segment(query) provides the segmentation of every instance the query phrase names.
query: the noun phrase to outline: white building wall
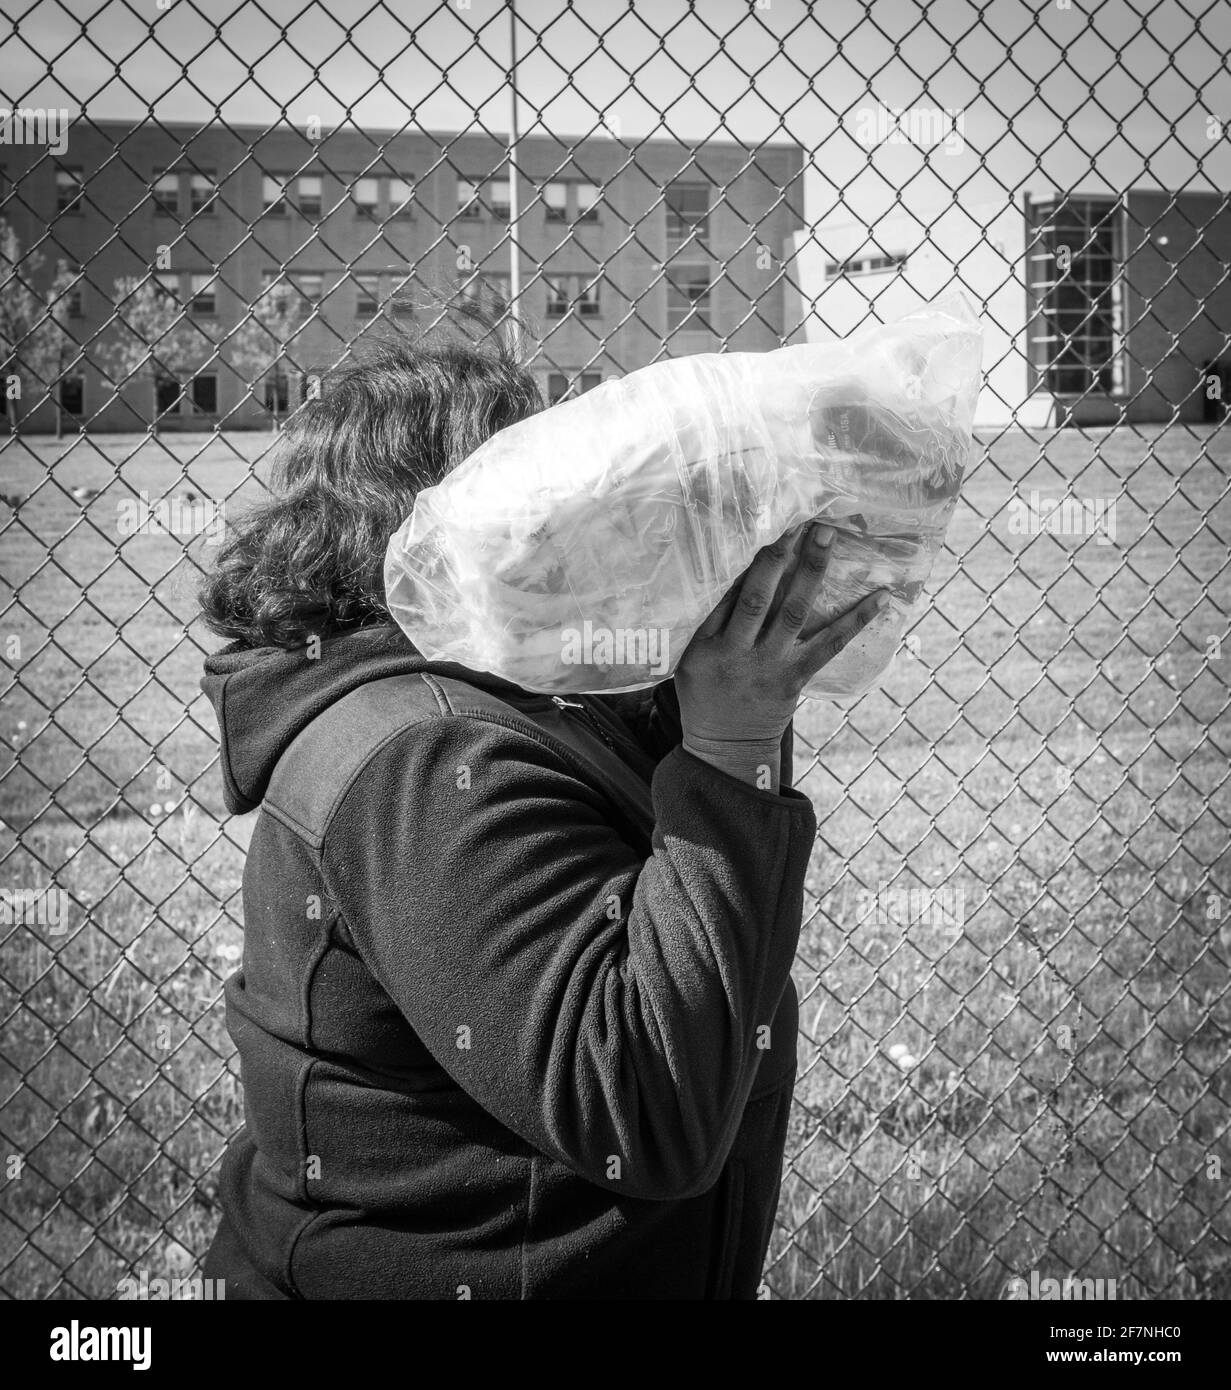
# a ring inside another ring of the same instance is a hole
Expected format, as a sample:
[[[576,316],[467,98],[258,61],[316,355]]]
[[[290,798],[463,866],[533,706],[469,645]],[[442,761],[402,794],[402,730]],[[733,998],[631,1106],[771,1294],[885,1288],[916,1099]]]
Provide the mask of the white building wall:
[[[985,384],[978,403],[976,425],[1045,424],[1050,410],[1050,396],[1027,401],[1026,300],[1024,277],[1025,218],[1020,202],[950,205],[928,225],[901,209],[872,225],[850,222],[823,222],[795,236],[788,246],[788,276],[792,286],[787,319],[799,325],[790,341],[820,341],[848,335],[865,323],[897,319],[959,285],[969,293],[982,317],[985,331]],[[894,254],[908,257],[903,270],[828,276],[828,263]]]

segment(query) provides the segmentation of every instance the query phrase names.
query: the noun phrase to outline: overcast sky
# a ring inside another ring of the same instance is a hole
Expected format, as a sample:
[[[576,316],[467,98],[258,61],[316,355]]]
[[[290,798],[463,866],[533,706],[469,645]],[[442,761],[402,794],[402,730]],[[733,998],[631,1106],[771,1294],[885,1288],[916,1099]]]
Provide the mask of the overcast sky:
[[[878,0],[873,5],[835,0],[698,0],[694,15],[682,0],[576,0],[571,13],[559,0],[517,0],[523,130],[583,135],[605,110],[625,141],[650,136],[796,140],[808,151],[807,219],[876,219],[898,199],[924,214],[953,200],[995,201],[1020,188],[1231,187],[1231,135],[1211,138],[1210,117],[1231,125],[1231,5],[1225,0],[1161,0],[1145,20],[1126,0],[993,0],[979,11],[969,0]],[[463,130],[479,123],[502,135],[509,126],[509,17],[503,0],[395,0],[390,13],[362,0],[267,0],[263,7],[237,0],[144,0],[41,0],[0,43],[0,88],[7,103],[64,107],[102,119],[134,119],[153,109],[163,120],[204,121],[217,114],[235,123],[303,122],[315,115],[329,128],[350,118],[364,127]],[[894,108],[946,108],[960,115],[959,139],[927,152],[911,145],[879,145],[871,161],[857,134],[875,103]]]

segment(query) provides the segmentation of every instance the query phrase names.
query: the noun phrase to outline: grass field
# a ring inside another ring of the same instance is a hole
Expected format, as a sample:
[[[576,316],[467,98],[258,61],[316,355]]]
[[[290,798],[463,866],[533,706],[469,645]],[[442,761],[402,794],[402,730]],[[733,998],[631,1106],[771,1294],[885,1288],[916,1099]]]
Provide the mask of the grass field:
[[[798,716],[798,781],[814,799],[820,820],[797,978],[801,998],[800,1081],[767,1283],[778,1297],[1000,1297],[1010,1276],[1116,1278],[1122,1297],[1225,1297],[1231,1294],[1231,1176],[1231,1144],[1231,850],[1229,846],[1231,431],[1161,430],[1011,434],[983,443],[927,604],[883,688],[849,709],[809,701]],[[165,1278],[189,1270],[213,1232],[216,1161],[242,1110],[217,994],[240,954],[239,882],[248,823],[223,817],[212,716],[197,687],[202,653],[213,645],[192,620],[195,560],[170,536],[119,534],[119,501],[135,492],[225,501],[232,517],[259,492],[265,435],[14,441],[0,455],[0,490],[20,505],[0,512],[5,687],[0,708],[0,857],[5,885],[70,891],[67,931],[5,925],[0,936],[0,1151],[26,1160],[0,1177],[0,1289],[10,1296],[107,1295],[134,1266]],[[1116,500],[1116,539],[1010,532],[1007,504],[1035,489],[1051,497],[1070,485],[1078,496]],[[962,920],[894,921],[859,897],[907,887],[949,890]]]

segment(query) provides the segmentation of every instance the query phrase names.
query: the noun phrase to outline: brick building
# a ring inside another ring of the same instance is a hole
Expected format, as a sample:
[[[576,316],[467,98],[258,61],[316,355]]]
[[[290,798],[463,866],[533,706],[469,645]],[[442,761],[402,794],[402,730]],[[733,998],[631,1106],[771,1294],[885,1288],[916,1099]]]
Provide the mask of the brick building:
[[[65,418],[93,429],[143,430],[156,415],[164,428],[263,425],[315,374],[339,359],[353,340],[380,324],[389,297],[401,288],[476,286],[482,277],[507,292],[510,276],[510,191],[507,150],[494,136],[341,130],[314,140],[300,130],[77,122],[62,156],[32,145],[0,146],[0,210],[23,251],[42,256],[34,277],[43,287],[65,270],[72,282],[63,297],[62,324],[73,350],[50,384]],[[616,139],[589,139],[572,146],[547,136],[530,136],[517,149],[522,314],[543,344],[534,365],[545,392],[555,399],[668,354],[777,347],[789,334],[783,257],[801,223],[803,153],[796,145],[766,145],[754,153],[716,141],[692,149],[669,140],[641,142],[632,152]],[[107,375],[118,282],[148,278],[188,331],[189,350],[168,351],[116,393]],[[273,286],[295,304],[303,323],[265,370],[239,365],[235,331]],[[21,428],[51,428],[57,414],[50,400],[27,403]]]

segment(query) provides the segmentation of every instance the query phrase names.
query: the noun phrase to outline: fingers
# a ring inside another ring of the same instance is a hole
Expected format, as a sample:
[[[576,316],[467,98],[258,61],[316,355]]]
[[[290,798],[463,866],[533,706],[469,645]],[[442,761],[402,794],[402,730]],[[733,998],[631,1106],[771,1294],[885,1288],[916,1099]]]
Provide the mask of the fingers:
[[[790,560],[796,538],[796,532],[788,532],[770,545],[759,551],[743,580],[726,624],[726,633],[738,642],[749,645],[756,640],[772,607],[780,582]]]
[[[693,637],[704,639],[714,636],[723,628],[738,597],[743,575],[729,589],[696,631]]]
[[[891,598],[887,591],[881,590],[867,596],[855,607],[800,645],[800,663],[807,671],[809,676],[831,661],[881,612],[889,605]]]
[[[833,529],[822,523],[815,523],[804,529],[794,563],[787,572],[780,587],[779,600],[769,615],[762,638],[763,643],[784,647],[794,643],[809,618],[822,586],[834,535]]]

